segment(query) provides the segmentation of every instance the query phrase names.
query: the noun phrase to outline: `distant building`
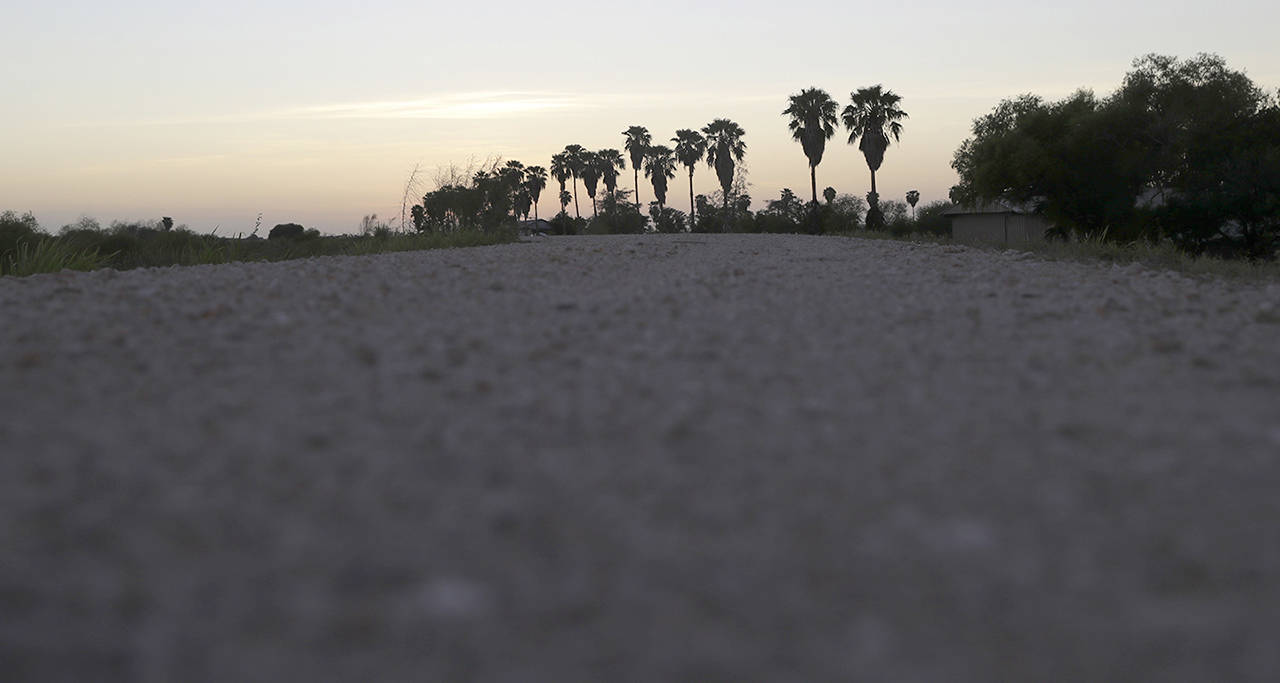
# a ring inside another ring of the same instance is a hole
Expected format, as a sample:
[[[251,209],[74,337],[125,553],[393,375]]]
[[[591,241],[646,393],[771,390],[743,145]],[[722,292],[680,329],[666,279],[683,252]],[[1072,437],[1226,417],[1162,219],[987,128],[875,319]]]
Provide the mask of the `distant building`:
[[[1052,226],[1049,222],[1035,212],[1032,204],[1019,204],[999,200],[971,206],[958,206],[944,213],[951,221],[953,240],[961,243],[1015,246],[1044,240],[1046,231]]]

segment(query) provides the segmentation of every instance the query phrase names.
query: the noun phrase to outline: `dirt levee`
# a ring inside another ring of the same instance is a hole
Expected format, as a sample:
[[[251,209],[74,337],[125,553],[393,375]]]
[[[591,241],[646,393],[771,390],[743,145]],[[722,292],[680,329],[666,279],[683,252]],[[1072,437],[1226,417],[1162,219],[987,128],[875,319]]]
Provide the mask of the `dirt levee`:
[[[1072,264],[956,247],[816,237],[686,235],[548,239],[497,247],[288,262],[0,279],[0,677],[7,681],[1032,681],[1271,681],[1280,673],[1280,284],[1203,280],[1130,266]]]

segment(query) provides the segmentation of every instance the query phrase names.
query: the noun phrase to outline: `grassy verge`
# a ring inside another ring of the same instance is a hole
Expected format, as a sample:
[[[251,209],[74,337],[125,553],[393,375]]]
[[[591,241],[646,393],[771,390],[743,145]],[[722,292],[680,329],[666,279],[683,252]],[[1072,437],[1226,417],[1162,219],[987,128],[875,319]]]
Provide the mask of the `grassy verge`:
[[[1068,261],[1088,263],[1140,264],[1145,267],[1191,275],[1250,280],[1280,280],[1280,262],[1263,262],[1191,256],[1168,244],[1153,245],[1142,243],[1124,245],[1100,242],[1075,242],[1045,241],[1010,247],[956,242],[950,238],[918,233],[895,235],[888,232],[858,231],[838,233],[838,236],[933,244],[957,245],[975,249],[995,252],[1012,250],[1030,253],[1045,260]]]
[[[362,255],[402,251],[490,245],[511,242],[517,238],[514,231],[502,230],[443,233],[387,233],[358,236],[322,236],[297,239],[239,239],[197,234],[186,230],[143,230],[70,230],[56,236],[39,233],[29,235],[0,252],[0,275],[21,276],[67,269],[84,271],[105,268],[126,269],[255,261],[275,261],[333,255]]]

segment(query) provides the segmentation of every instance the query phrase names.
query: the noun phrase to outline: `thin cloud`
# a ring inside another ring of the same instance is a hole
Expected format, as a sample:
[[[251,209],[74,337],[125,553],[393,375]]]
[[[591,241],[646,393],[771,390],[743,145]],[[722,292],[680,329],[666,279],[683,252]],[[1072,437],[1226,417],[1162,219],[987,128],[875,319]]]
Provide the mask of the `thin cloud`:
[[[331,119],[469,119],[504,118],[597,106],[585,98],[571,95],[547,93],[495,92],[477,92],[444,95],[410,100],[342,103],[306,107],[279,112],[278,118]]]

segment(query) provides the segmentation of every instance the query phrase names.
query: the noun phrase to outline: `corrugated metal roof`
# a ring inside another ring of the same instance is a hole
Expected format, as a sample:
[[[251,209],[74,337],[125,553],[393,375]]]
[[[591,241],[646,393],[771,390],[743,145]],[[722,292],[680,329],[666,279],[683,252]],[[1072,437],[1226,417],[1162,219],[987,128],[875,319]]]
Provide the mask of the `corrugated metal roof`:
[[[999,199],[988,202],[981,202],[977,204],[968,206],[957,206],[943,213],[947,216],[981,214],[1013,214],[1024,215],[1035,214],[1039,201],[1033,200],[1024,203],[1020,203]]]

